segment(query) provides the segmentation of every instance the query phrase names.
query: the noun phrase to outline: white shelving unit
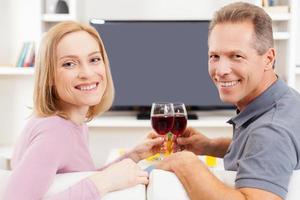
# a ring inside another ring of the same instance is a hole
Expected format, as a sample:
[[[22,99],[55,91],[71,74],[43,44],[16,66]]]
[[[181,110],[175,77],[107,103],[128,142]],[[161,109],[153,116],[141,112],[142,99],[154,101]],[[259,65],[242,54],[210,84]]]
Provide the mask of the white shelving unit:
[[[296,75],[300,75],[300,67],[296,67],[295,71]]]
[[[44,23],[51,22],[59,22],[69,20],[73,20],[74,18],[74,17],[68,14],[43,14],[42,16],[42,20]]]
[[[290,37],[290,33],[286,32],[274,32],[273,35],[275,41],[278,40],[288,40]]]
[[[71,20],[76,20],[77,16],[77,8],[76,3],[77,5],[77,0],[66,0],[69,9],[69,13],[65,14],[57,13],[47,13],[46,5],[46,1],[48,0],[40,0],[42,1],[41,8],[41,26],[42,28],[41,33],[42,33],[48,30],[54,25],[57,23],[64,21]]]
[[[275,5],[272,7],[267,7],[266,10],[272,19],[273,21],[273,29],[274,33],[273,33],[275,48],[277,52],[277,56],[276,60],[275,69],[279,76],[285,80],[292,88],[297,88],[296,72],[295,51],[295,45],[294,47],[295,39],[294,35],[295,21],[295,14],[296,10],[295,1],[297,0],[275,0],[274,3]]]
[[[14,67],[0,67],[0,75],[8,75],[6,76],[15,75],[33,75],[34,73],[34,68],[30,67],[18,67],[20,68]]]

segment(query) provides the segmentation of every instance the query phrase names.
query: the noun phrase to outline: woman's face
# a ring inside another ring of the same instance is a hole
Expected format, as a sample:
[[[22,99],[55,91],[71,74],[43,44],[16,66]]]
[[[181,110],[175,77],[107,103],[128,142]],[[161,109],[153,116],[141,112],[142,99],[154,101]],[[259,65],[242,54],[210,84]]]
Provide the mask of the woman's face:
[[[106,88],[107,82],[105,67],[98,43],[90,34],[84,31],[78,31],[67,34],[63,37],[58,44],[57,49],[57,65],[56,70],[55,85],[63,110],[68,110],[72,109],[74,110],[83,109],[87,111],[89,107],[98,104],[101,100]]]

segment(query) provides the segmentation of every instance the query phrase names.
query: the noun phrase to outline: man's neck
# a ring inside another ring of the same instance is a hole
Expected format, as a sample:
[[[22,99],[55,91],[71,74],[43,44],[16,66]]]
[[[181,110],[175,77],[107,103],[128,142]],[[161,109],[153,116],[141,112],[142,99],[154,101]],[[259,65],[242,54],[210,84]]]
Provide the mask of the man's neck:
[[[274,71],[266,75],[266,77],[264,79],[267,81],[262,82],[259,90],[253,91],[255,94],[256,95],[252,95],[251,94],[252,98],[247,98],[243,101],[242,102],[238,102],[236,106],[240,112],[244,110],[247,106],[250,103],[256,98],[262,94],[265,91],[273,84],[275,83],[278,78]]]

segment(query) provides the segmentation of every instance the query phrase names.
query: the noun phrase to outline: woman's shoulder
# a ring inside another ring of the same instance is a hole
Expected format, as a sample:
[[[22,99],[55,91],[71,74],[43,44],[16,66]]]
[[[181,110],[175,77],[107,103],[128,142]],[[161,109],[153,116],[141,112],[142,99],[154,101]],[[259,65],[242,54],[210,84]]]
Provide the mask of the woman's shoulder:
[[[54,116],[40,117],[32,117],[28,122],[28,124],[37,125],[48,126],[52,126],[54,125],[60,127],[60,126],[67,127],[72,127],[74,123],[69,120],[66,119],[57,115],[52,115]]]
[[[50,116],[46,117],[33,117],[29,119],[25,128],[25,132],[27,132],[31,133],[30,135],[34,137],[42,135],[45,136],[49,133],[49,136],[54,136],[58,134],[59,134],[61,138],[64,134],[65,136],[69,135],[67,134],[70,130],[70,122],[67,120],[59,116]]]

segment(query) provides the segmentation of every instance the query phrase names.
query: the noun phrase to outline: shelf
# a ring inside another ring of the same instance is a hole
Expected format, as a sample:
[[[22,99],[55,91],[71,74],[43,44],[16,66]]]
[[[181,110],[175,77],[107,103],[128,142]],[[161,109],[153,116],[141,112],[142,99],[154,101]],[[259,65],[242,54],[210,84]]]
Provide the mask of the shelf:
[[[140,128],[151,128],[151,124],[150,120],[137,120],[135,116],[104,116],[102,117],[93,119],[92,121],[87,124],[89,125],[87,126],[97,128],[97,127],[108,128],[106,127],[123,128],[133,127]],[[189,120],[188,122],[188,126],[194,127],[209,128],[211,127],[216,128],[229,128],[232,126],[226,123],[230,117],[224,116],[200,116],[198,120]]]
[[[274,40],[288,40],[290,38],[290,34],[287,32],[274,32],[273,34]]]
[[[273,21],[287,21],[291,19],[291,14],[289,13],[268,13]]]
[[[74,20],[74,17],[72,15],[68,14],[43,14],[42,19],[45,22],[57,22],[70,20]]]
[[[0,75],[33,75],[34,73],[34,68],[32,67],[19,67],[21,68],[15,67],[0,67]]]
[[[296,67],[295,71],[296,75],[300,75],[300,67]]]

